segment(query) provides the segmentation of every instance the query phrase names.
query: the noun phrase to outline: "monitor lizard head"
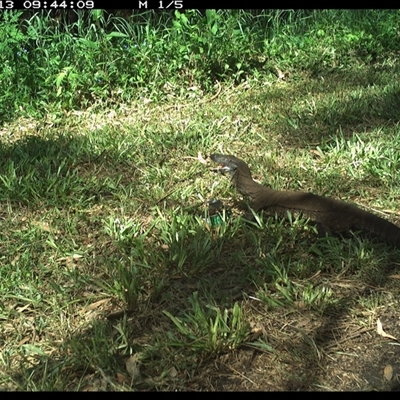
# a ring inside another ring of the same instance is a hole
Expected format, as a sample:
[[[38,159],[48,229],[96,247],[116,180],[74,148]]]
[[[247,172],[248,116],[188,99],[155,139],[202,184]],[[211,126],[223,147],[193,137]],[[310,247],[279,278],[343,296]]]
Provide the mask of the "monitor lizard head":
[[[212,154],[210,157],[213,161],[221,165],[219,166],[221,167],[214,169],[218,172],[224,173],[228,173],[233,177],[238,167],[238,161],[241,161],[234,156],[228,155],[216,154]]]
[[[255,185],[260,187],[260,185],[253,181],[250,170],[248,166],[245,162],[238,158],[231,155],[213,154],[209,157],[215,162],[219,163],[222,166],[216,170],[219,172],[224,173],[228,172],[230,175],[232,184],[238,189],[240,193],[251,196]]]
[[[245,162],[236,157],[232,155],[211,154],[210,158],[216,163],[220,164],[220,168],[215,169],[219,172],[224,173],[228,172],[233,178],[240,169],[240,174],[251,176],[249,167]]]

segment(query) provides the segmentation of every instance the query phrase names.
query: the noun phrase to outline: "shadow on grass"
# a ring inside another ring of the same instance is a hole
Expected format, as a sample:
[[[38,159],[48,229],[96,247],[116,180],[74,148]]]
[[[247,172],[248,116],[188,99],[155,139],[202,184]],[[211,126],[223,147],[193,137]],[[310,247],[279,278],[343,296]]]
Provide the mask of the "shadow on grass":
[[[308,79],[297,84],[294,80],[287,85],[272,86],[264,93],[246,96],[246,101],[250,104],[260,104],[261,108],[273,103],[273,114],[266,127],[266,131],[272,131],[279,134],[283,138],[282,145],[292,147],[307,147],[311,144],[320,143],[336,137],[339,132],[345,137],[351,137],[356,132],[376,129],[381,127],[397,126],[400,121],[398,110],[400,106],[400,84],[393,78],[399,74],[399,67],[371,67],[358,71],[350,71],[327,73],[320,76]],[[266,116],[270,112],[267,107]],[[253,113],[250,107],[249,114]]]
[[[19,204],[33,206],[37,204],[58,207],[89,204],[113,195],[119,185],[126,183],[133,184],[136,170],[128,160],[110,146],[97,145],[86,137],[61,135],[57,137],[47,139],[36,136],[30,136],[12,143],[0,142],[0,201],[10,201],[15,205]]]
[[[218,354],[194,354],[187,348],[173,348],[170,334],[177,331],[170,319],[163,314],[164,309],[179,318],[186,312],[191,313],[189,298],[197,290],[201,304],[231,309],[235,301],[247,302],[246,319],[258,322],[263,328],[265,340],[269,342],[274,350],[272,355],[255,350],[254,355],[258,360],[258,365],[240,365],[241,374],[249,377],[259,385],[248,388],[252,390],[314,390],[322,379],[336,379],[336,370],[326,370],[326,365],[337,352],[349,352],[360,343],[350,340],[359,327],[352,325],[353,331],[348,326],[351,310],[357,308],[359,297],[368,297],[372,291],[361,289],[366,283],[360,278],[360,288],[349,284],[345,277],[337,283],[350,286],[338,295],[339,301],[322,312],[309,308],[297,310],[292,306],[269,310],[258,303],[247,300],[242,293],[254,294],[256,290],[249,268],[239,261],[240,238],[232,238],[223,250],[224,257],[212,259],[202,272],[186,276],[171,265],[161,269],[157,284],[151,284],[151,274],[145,278],[141,287],[141,299],[135,306],[133,312],[111,320],[105,318],[108,313],[126,306],[122,303],[110,303],[107,309],[91,314],[92,309],[87,307],[88,321],[76,332],[66,334],[61,344],[51,357],[36,357],[36,366],[24,372],[29,375],[30,385],[35,384],[43,390],[44,380],[48,390],[65,390],[67,386],[59,379],[59,374],[69,375],[67,388],[74,390],[99,385],[101,389],[113,390],[122,388],[121,377],[128,375],[124,364],[132,353],[145,353],[140,369],[142,376],[133,382],[128,378],[124,389],[159,390],[211,390],[244,390],[243,381],[231,371],[233,357],[243,351],[248,350],[247,346]],[[365,351],[365,363],[360,353],[358,365],[352,365],[355,371],[367,374],[373,353]],[[109,258],[106,253],[101,261],[104,270],[110,271],[112,260],[123,259],[108,246]],[[379,337],[370,337],[367,330],[362,342],[372,347],[381,342]],[[197,260],[189,258],[185,264],[187,273],[194,268]],[[87,278],[86,288],[96,283],[88,277],[82,277],[83,282]],[[383,291],[388,280],[380,280],[379,290]],[[173,367],[178,371],[177,376],[171,376],[167,373]],[[112,275],[108,272],[109,276],[102,277],[112,286]],[[274,385],[264,382],[266,373]],[[375,380],[375,388],[389,388],[381,385]],[[260,280],[269,281],[259,270]],[[12,378],[18,382],[21,378],[17,374]],[[198,241],[202,239],[194,235],[191,240]],[[159,248],[153,247],[150,252],[158,252]],[[22,380],[20,389],[26,389],[25,384]],[[304,320],[309,321],[305,326],[299,323]],[[330,279],[330,275],[325,272],[325,278]]]

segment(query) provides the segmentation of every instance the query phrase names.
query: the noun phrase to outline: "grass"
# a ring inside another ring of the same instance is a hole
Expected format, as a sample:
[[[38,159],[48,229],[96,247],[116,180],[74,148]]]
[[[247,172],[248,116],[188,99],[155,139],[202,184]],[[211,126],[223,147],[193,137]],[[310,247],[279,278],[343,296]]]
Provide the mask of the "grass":
[[[360,232],[340,237],[318,238],[314,225],[300,216],[260,218],[248,224],[240,217],[246,205],[230,186],[228,178],[215,174],[197,158],[216,152],[235,154],[249,163],[255,179],[274,188],[308,191],[353,202],[396,223],[399,193],[398,174],[400,140],[398,82],[392,78],[398,73],[395,24],[400,13],[380,11],[267,12],[260,16],[238,11],[208,12],[202,17],[196,12],[137,16],[139,23],[131,26],[120,17],[109,20],[107,29],[100,13],[87,14],[93,23],[85,35],[83,19],[62,33],[54,30],[45,14],[33,17],[21,31],[10,13],[1,27],[15,33],[15,41],[1,44],[9,53],[1,81],[24,61],[11,55],[15,48],[37,35],[37,46],[27,52],[37,71],[47,65],[47,80],[38,72],[39,84],[31,85],[27,72],[21,72],[19,86],[9,86],[0,102],[17,105],[3,119],[0,146],[0,320],[0,389],[5,390],[306,390],[396,389],[396,379],[381,378],[384,366],[398,367],[396,347],[374,331],[379,318],[386,332],[398,337],[398,250]],[[206,201],[220,198],[228,210],[213,220]],[[70,45],[77,47],[67,55],[63,49]],[[165,57],[164,62],[154,63],[153,57]],[[130,54],[123,56],[124,43]]]

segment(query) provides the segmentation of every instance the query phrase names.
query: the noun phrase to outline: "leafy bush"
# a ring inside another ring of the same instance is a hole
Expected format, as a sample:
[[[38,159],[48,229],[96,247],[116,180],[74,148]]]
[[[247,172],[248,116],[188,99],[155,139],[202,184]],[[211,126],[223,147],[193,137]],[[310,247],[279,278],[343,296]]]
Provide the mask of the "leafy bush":
[[[212,89],[216,80],[232,80],[236,83],[265,75],[268,80],[278,68],[294,71],[299,69],[317,72],[348,68],[373,61],[396,60],[400,40],[397,31],[400,15],[399,11],[385,10],[265,10],[256,13],[242,10],[206,10],[204,14],[194,10],[159,13],[148,11],[125,18],[106,14],[101,9],[88,12],[77,11],[77,21],[66,24],[51,17],[49,11],[42,11],[25,20],[20,11],[6,12],[0,24],[0,55],[3,67],[0,77],[1,120],[10,119],[14,113],[45,113],[54,108],[73,109],[85,108],[98,102],[116,103],[146,96],[161,99],[168,95],[181,95],[186,93],[186,88],[195,86],[207,91]]]

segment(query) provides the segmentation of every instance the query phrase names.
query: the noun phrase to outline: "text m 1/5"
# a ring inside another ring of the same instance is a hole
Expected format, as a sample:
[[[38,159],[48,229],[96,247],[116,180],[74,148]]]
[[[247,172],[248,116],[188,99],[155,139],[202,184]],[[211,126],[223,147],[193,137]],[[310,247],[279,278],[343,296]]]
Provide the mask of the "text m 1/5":
[[[170,8],[175,9],[179,9],[183,8],[183,0],[175,0],[169,1],[171,0],[165,0],[167,1],[160,0],[159,3],[159,9],[168,9]]]

